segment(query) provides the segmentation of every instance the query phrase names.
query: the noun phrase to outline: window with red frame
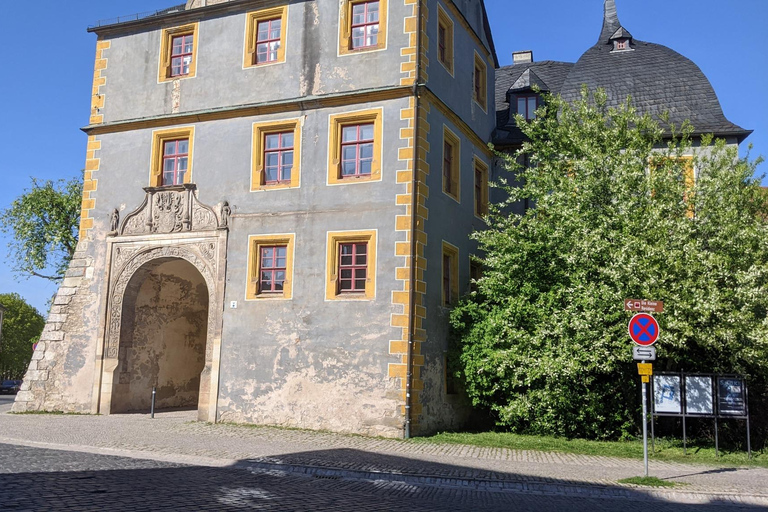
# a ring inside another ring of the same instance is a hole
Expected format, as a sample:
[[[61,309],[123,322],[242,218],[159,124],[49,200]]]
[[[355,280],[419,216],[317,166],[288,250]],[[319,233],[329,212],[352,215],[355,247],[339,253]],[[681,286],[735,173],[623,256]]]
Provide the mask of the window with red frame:
[[[289,182],[291,181],[291,171],[293,166],[294,148],[294,132],[266,133],[264,143],[264,184],[275,184]]]
[[[378,45],[379,21],[379,1],[365,1],[352,4],[352,21],[351,25],[352,39],[352,49],[371,47]]]
[[[452,264],[452,260],[451,256],[447,254],[443,254],[443,293],[444,305],[448,306],[452,304],[453,300],[452,293],[451,270]]]
[[[189,147],[189,139],[177,139],[163,142],[162,185],[176,185],[184,183],[186,173],[188,169]]]
[[[259,293],[283,293],[286,276],[287,254],[287,246],[283,245],[275,246],[260,246],[260,262]]]
[[[447,51],[446,28],[441,23],[438,27],[438,50],[439,60],[444,63],[448,62],[447,61]]]
[[[281,37],[281,29],[282,21],[279,17],[275,19],[267,20],[258,22],[257,31],[256,64],[272,62],[276,61],[278,57],[278,51],[280,47]]]
[[[444,141],[443,162],[443,176],[444,190],[446,193],[453,194],[452,176],[453,166],[453,146],[448,140]]]
[[[620,39],[616,41],[616,50],[626,50],[627,48],[627,40],[625,39]]]
[[[341,149],[341,178],[364,176],[370,176],[372,167],[374,140],[374,123],[364,124],[342,126]]]
[[[475,170],[475,211],[476,215],[480,216],[484,215],[484,199],[483,188],[484,180],[483,171],[476,167]]]
[[[354,243],[344,243],[340,244],[339,253],[339,264],[338,293],[344,293],[365,292],[367,276],[367,242],[358,242]]]
[[[193,57],[193,34],[189,34],[172,37],[171,64],[171,76],[183,76],[189,74],[190,65]]]
[[[517,100],[517,113],[523,116],[527,120],[531,120],[535,118],[535,111],[537,107],[537,96],[520,96]]]

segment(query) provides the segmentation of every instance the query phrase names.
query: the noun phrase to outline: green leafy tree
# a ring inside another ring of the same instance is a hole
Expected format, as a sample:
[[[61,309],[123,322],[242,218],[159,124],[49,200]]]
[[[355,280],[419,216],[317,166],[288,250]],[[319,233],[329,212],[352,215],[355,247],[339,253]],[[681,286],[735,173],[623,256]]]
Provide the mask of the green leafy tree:
[[[526,169],[517,165],[515,158],[505,157],[518,181],[502,184],[510,200],[491,209],[488,230],[473,234],[485,253],[483,274],[474,291],[453,311],[451,319],[458,347],[459,373],[474,404],[491,409],[499,424],[518,432],[599,438],[619,438],[635,435],[640,422],[637,372],[632,360],[627,324],[631,314],[623,311],[624,298],[644,298],[665,301],[665,312],[656,316],[661,328],[656,369],[738,373],[748,376],[752,392],[764,395],[768,363],[768,241],[766,197],[754,176],[758,162],[738,158],[736,149],[706,137],[694,160],[698,178],[692,182],[689,142],[684,132],[667,143],[658,124],[647,116],[639,116],[628,102],[619,109],[608,108],[604,91],[584,92],[580,101],[570,104],[551,97],[530,123],[518,117],[518,124],[529,140],[520,151],[532,162]],[[536,206],[522,214],[509,214],[510,206],[527,199]]]
[[[83,182],[81,176],[69,180],[47,181],[41,182],[32,178],[32,188],[13,201],[10,207],[0,213],[0,229],[13,236],[9,246],[9,258],[17,275],[26,277],[35,276],[58,282],[62,279],[77,245]]]
[[[22,297],[15,293],[0,294],[0,303],[5,309],[0,337],[0,370],[1,376],[18,379],[22,378],[29,364],[33,352],[32,347],[39,337],[45,324],[45,320],[36,309],[27,303]]]

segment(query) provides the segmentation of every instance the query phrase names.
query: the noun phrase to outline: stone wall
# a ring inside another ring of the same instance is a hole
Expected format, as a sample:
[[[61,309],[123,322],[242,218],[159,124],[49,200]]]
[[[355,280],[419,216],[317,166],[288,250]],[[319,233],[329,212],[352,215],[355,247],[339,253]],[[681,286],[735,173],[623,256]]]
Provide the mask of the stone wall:
[[[91,288],[94,277],[94,259],[87,251],[89,241],[80,241],[65,277],[56,295],[39,342],[34,350],[30,364],[13,406],[13,412],[40,411],[91,412],[91,392],[93,384],[93,358],[88,356],[98,320],[98,297]]]

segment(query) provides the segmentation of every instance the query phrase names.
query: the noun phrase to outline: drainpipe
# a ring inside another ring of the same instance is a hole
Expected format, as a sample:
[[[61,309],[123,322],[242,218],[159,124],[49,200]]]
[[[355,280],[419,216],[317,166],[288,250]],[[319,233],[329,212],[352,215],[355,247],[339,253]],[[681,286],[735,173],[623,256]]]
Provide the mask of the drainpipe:
[[[404,438],[407,439],[411,438],[411,417],[413,369],[413,360],[415,325],[416,278],[417,272],[417,242],[416,238],[418,202],[417,186],[418,182],[419,115],[420,107],[421,71],[422,33],[422,0],[418,0],[417,7],[417,36],[416,59],[416,74],[413,92],[415,99],[414,105],[413,162],[413,173],[411,207],[411,238],[409,304],[409,322],[406,369],[406,388]]]

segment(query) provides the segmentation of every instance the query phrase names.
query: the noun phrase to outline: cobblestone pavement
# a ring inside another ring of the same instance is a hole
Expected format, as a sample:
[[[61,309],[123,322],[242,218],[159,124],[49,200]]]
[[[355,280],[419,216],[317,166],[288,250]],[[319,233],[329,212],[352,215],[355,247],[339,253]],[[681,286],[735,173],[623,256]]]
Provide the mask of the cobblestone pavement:
[[[247,509],[286,510],[342,510],[356,502],[356,510],[391,510],[389,497],[425,501],[418,506],[426,510],[638,510],[651,505],[654,510],[685,510],[688,506],[754,510],[768,510],[768,468],[722,468],[651,461],[651,475],[687,484],[672,491],[652,491],[616,484],[618,479],[642,474],[642,462],[616,458],[407,442],[286,429],[197,423],[191,411],[159,413],[154,420],[145,415],[90,416],[5,414],[9,407],[0,405],[0,443],[8,444],[3,450],[21,450],[17,457],[2,458],[0,485],[0,511],[7,488],[21,490],[26,486],[77,487],[81,475],[83,493],[92,494],[101,486],[111,490],[118,477],[127,487],[115,487],[127,497],[146,486],[159,501],[169,498],[182,481],[187,492],[202,499],[202,489],[218,500],[211,510]],[[178,510],[206,510],[201,504],[214,503],[213,498],[187,507]],[[300,501],[296,493],[318,494],[317,501]],[[70,499],[79,504],[77,495],[69,492]],[[86,510],[81,503],[72,509]],[[286,484],[296,492],[285,492]],[[149,502],[136,508],[146,510]],[[18,465],[17,458],[30,465]],[[55,472],[41,479],[41,473]],[[25,505],[10,510],[26,510]]]
[[[347,478],[338,476],[298,475],[282,471],[247,471],[243,469],[185,465],[165,462],[0,444],[0,509],[11,511],[59,511],[66,510],[89,511],[228,511],[251,510],[284,511],[390,511],[405,507],[425,511],[599,511],[620,510],[628,512],[649,509],[662,512],[703,510],[740,511],[759,510],[756,506],[717,500],[675,503],[652,496],[625,491],[624,495],[600,496],[585,492],[580,496],[568,496],[555,492],[517,492],[468,489],[460,486],[429,486],[395,481]]]

